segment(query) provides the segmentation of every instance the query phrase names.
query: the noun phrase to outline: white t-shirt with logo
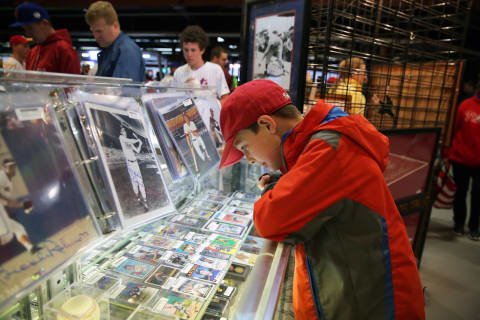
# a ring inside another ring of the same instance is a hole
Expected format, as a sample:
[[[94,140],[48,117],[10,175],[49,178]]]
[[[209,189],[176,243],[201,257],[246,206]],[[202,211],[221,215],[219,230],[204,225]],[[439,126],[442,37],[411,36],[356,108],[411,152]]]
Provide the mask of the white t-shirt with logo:
[[[3,60],[3,67],[4,69],[15,70],[25,70],[25,65],[20,63],[19,61],[12,57],[9,57]]]
[[[202,86],[216,87],[217,95],[218,98],[221,98],[222,96],[230,93],[225,77],[224,73],[220,66],[214,63],[209,62],[205,62],[201,67],[193,71],[188,64],[183,65],[176,70],[173,77],[173,84],[185,84],[188,79],[193,78],[198,80]]]

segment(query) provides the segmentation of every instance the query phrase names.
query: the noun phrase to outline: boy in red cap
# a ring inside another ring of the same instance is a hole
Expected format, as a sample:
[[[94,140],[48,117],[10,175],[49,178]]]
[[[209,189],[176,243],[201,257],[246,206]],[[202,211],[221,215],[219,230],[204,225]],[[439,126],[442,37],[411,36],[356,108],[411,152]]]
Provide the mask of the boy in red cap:
[[[388,151],[388,139],[380,133],[361,115],[349,116],[339,109],[319,101],[304,118],[292,104],[289,96],[281,87],[269,80],[254,80],[239,87],[226,99],[221,112],[221,127],[226,143],[219,168],[234,164],[244,156],[252,163],[257,163],[274,170],[281,170],[282,174],[270,174],[261,177],[259,184],[263,189],[262,197],[254,204],[254,221],[257,231],[265,238],[295,245],[295,270],[293,288],[293,306],[296,319],[398,319],[413,320],[425,318],[423,293],[415,260],[402,219],[382,175],[387,163]]]
[[[9,38],[11,39],[9,41],[12,52],[12,55],[3,61],[3,68],[11,70],[25,70],[25,59],[30,49],[29,44],[31,40],[26,38],[21,35],[15,35]]]

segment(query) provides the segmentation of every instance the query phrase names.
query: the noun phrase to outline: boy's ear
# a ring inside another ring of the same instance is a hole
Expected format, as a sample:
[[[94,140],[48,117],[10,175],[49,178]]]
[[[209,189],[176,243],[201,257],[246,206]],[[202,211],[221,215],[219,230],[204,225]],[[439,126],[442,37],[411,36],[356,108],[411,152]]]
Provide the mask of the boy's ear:
[[[277,129],[277,124],[274,118],[268,115],[261,115],[257,120],[257,124],[260,126],[264,126],[268,131],[272,133],[276,133]]]

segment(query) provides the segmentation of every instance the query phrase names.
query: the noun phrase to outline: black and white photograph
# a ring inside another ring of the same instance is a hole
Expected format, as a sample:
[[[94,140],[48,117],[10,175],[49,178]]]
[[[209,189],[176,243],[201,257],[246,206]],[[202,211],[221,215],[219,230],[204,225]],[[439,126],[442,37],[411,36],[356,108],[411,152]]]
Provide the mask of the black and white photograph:
[[[162,114],[162,116],[171,135],[187,164],[195,175],[202,175],[219,162],[220,158],[211,138],[208,130],[199,113],[197,108],[192,99],[187,99],[170,110]]]
[[[255,21],[254,50],[253,61],[253,79],[268,79],[276,82],[284,89],[289,90],[290,86],[294,44],[295,15],[295,11],[287,11],[272,15],[257,17]]]
[[[162,178],[160,169],[154,153],[148,139],[145,127],[138,113],[128,112],[92,103],[85,103],[92,130],[96,135],[99,154],[106,168],[106,175],[111,182],[115,200],[120,208],[124,225],[133,225],[148,218],[157,215],[159,209],[166,207],[169,203],[167,192]]]
[[[60,130],[56,123],[53,112],[46,105],[38,105],[12,108],[10,104],[6,111],[0,111],[0,289],[0,305],[7,303],[9,299],[21,290],[40,281],[56,268],[60,266],[85,246],[98,237],[97,230],[90,212],[82,193],[67,153]]]

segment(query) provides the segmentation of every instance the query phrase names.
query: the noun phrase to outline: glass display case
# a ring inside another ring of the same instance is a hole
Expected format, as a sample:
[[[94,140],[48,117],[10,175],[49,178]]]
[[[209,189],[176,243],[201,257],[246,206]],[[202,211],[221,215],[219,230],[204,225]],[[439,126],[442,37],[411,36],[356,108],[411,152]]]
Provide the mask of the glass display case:
[[[291,249],[259,237],[253,226],[253,204],[259,195],[255,184],[263,169],[243,161],[228,170],[217,171],[224,141],[218,126],[220,105],[210,89],[200,88],[146,87],[125,82],[113,82],[102,78],[30,73],[8,73],[0,71],[0,121],[0,160],[3,166],[0,174],[9,177],[12,191],[1,205],[2,234],[0,272],[1,292],[0,319],[191,319],[252,318],[252,314],[273,319]]]

